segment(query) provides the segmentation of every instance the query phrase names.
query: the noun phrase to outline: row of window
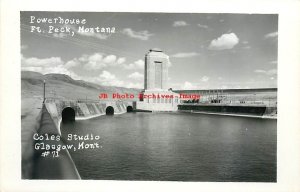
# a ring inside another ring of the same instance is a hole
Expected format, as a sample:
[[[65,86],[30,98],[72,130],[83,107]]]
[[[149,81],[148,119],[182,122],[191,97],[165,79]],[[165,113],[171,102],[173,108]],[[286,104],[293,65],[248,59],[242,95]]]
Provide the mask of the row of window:
[[[173,99],[174,98],[152,98],[153,101],[151,102],[156,103],[172,103]],[[178,103],[178,97],[175,97],[175,103]],[[146,102],[149,103],[150,101],[149,97],[148,99],[147,97]]]

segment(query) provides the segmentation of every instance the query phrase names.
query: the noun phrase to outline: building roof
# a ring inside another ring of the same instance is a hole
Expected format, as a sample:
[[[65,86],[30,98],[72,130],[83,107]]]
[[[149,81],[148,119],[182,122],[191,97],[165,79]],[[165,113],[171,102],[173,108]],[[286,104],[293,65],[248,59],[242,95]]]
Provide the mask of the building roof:
[[[157,48],[153,48],[148,51],[152,52],[163,52],[161,49]]]
[[[165,54],[161,49],[157,48],[154,48],[150,49],[148,53],[147,52],[146,56],[152,56],[163,57],[167,57],[169,56]]]

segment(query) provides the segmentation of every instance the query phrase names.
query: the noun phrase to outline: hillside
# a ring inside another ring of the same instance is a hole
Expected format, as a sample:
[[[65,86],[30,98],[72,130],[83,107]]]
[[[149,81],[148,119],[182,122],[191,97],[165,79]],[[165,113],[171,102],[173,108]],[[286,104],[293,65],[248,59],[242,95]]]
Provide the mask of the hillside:
[[[43,82],[45,79],[46,85],[46,97],[51,98],[51,97],[75,100],[80,99],[99,100],[97,96],[101,93],[107,93],[109,96],[113,93],[117,93],[121,94],[124,93],[133,94],[137,95],[141,90],[119,87],[102,86],[94,83],[88,82],[81,80],[75,80],[67,75],[61,74],[46,74],[44,75],[36,72],[28,71],[21,71],[21,83],[22,99],[25,98],[31,97],[37,98],[41,98],[43,94]]]

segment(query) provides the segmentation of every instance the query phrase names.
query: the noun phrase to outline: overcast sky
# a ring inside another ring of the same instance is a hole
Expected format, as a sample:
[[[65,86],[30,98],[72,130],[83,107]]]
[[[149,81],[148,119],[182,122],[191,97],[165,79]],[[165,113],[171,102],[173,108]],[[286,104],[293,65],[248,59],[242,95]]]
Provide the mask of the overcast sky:
[[[75,79],[79,79],[105,85],[119,86],[137,88],[143,88],[144,64],[144,57],[150,48],[161,48],[170,58],[171,65],[169,69],[169,87],[176,89],[204,89],[227,88],[254,88],[277,87],[277,60],[278,16],[261,14],[223,14],[159,13],[97,13],[35,12],[21,12],[21,38],[22,70],[28,70],[43,73],[61,73],[69,75]],[[73,25],[57,24],[37,24],[37,18],[53,18],[60,17],[67,19],[86,19],[86,24]],[[115,27],[116,33],[77,33],[78,26],[91,27]],[[65,32],[49,33],[49,26],[59,27],[64,26],[70,27],[74,32],[74,37]],[[45,32],[39,33],[37,31],[31,32],[31,26],[41,27]],[[30,24],[31,15],[36,19]]]

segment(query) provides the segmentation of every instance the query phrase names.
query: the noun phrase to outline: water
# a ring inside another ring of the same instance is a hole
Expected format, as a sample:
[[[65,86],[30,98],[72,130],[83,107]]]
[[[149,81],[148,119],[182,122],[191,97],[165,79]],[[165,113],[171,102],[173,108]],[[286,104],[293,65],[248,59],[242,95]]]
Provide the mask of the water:
[[[125,180],[201,181],[219,181],[276,182],[276,120],[198,114],[176,113],[128,113],[123,115],[104,116],[94,119],[76,122],[72,124],[63,124],[61,128],[63,137],[70,133],[81,135],[89,134],[100,135],[102,148],[91,150],[69,151],[77,167],[82,179]]]

